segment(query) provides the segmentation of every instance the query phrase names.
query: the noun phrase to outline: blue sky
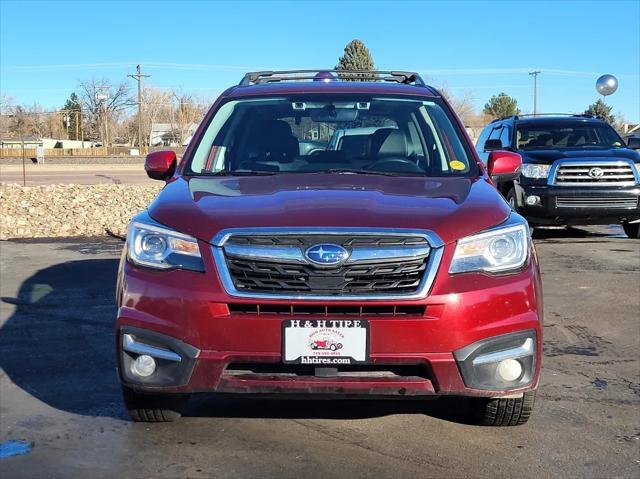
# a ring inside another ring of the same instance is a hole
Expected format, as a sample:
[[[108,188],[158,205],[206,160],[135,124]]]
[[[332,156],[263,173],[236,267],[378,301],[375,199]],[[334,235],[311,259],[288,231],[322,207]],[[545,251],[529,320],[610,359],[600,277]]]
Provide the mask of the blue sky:
[[[377,68],[418,70],[434,85],[444,85],[455,94],[470,90],[479,109],[494,94],[503,91],[515,97],[524,112],[533,110],[532,80],[527,71],[539,68],[539,112],[579,112],[598,98],[594,85],[598,74],[611,73],[619,78],[619,90],[606,101],[631,122],[640,122],[640,1],[566,1],[366,2],[300,2],[92,2],[37,2],[0,0],[0,91],[22,105],[37,102],[46,108],[59,108],[81,79],[94,78],[120,82],[142,61],[144,71],[152,75],[147,84],[159,87],[178,87],[211,100],[227,87],[237,82],[244,71],[252,69],[333,67],[347,42],[358,37],[371,49]]]

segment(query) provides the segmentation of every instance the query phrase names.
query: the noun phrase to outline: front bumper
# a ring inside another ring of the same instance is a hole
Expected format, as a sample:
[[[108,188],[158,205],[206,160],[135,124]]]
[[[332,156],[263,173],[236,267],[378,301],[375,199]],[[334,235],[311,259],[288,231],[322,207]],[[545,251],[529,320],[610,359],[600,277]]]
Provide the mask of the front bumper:
[[[543,184],[528,184],[516,183],[515,187],[517,203],[517,211],[527,219],[533,225],[592,225],[631,222],[640,220],[640,186],[626,187],[580,187],[558,186]],[[526,199],[531,196],[539,196],[540,204],[528,205]],[[563,201],[567,203],[572,206],[561,206]],[[579,206],[573,206],[577,201]],[[621,201],[625,205],[620,207]],[[596,207],[593,202],[599,203]]]
[[[300,394],[354,396],[436,396],[440,395],[495,396],[517,394],[537,387],[540,367],[542,306],[540,282],[535,255],[524,269],[511,275],[495,276],[473,273],[452,276],[445,273],[454,247],[446,246],[440,271],[429,296],[424,299],[392,303],[425,307],[422,314],[405,316],[360,316],[370,322],[370,362],[362,368],[339,368],[338,373],[327,377],[312,370],[294,371],[282,362],[281,349],[282,321],[301,318],[285,314],[261,314],[230,311],[229,305],[251,301],[228,297],[222,287],[211,258],[205,258],[206,271],[201,273],[178,270],[158,272],[138,268],[122,260],[118,294],[119,306],[116,324],[119,369],[122,382],[135,390],[146,392],[187,393],[199,392]],[[455,352],[482,340],[525,330],[535,333],[535,363],[526,384],[510,389],[474,388],[465,383]],[[182,363],[184,367],[174,368],[171,382],[138,381],[127,374],[126,352],[122,351],[122,334],[137,333],[142,342],[148,333],[164,335],[167,345],[159,336],[154,336],[155,346],[192,352],[190,358]],[[366,301],[367,306],[390,305],[382,301]],[[320,304],[313,301],[288,301],[287,304]],[[283,301],[263,300],[262,304],[283,305]],[[354,302],[334,301],[332,305],[352,306]]]

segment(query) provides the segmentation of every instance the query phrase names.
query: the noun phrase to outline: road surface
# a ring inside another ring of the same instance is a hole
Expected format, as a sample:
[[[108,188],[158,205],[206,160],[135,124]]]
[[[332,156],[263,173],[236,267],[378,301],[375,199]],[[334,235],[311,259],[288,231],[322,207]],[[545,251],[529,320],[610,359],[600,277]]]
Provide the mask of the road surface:
[[[30,164],[26,165],[26,185],[30,186],[50,184],[91,184],[114,183],[118,184],[129,183],[146,183],[151,181],[145,173],[142,163],[132,165],[126,164],[111,165],[107,164],[99,164],[93,165],[87,164],[69,165],[65,164],[51,165],[38,165]],[[23,174],[21,165],[1,165],[0,170],[0,183],[14,183],[23,184]]]
[[[374,478],[422,477],[637,478],[640,474],[640,241],[613,236],[620,231],[614,229],[538,231],[537,245],[542,266],[545,294],[544,359],[538,400],[530,424],[514,428],[484,428],[465,424],[462,413],[465,403],[450,401],[413,402],[252,400],[199,396],[191,404],[186,418],[171,424],[134,424],[128,420],[120,399],[113,354],[114,280],[121,243],[111,240],[77,240],[2,242],[0,322],[0,443],[21,439],[25,454],[0,459],[0,476],[7,478],[215,477],[220,478],[276,477],[283,478],[369,477]]]

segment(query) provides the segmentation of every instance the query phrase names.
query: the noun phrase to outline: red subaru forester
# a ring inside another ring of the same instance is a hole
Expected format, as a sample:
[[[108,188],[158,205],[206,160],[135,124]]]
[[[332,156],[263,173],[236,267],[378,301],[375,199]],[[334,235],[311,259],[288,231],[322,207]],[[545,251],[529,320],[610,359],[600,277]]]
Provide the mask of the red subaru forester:
[[[154,202],[131,221],[118,276],[116,333],[118,365],[126,405],[134,421],[170,421],[180,416],[191,393],[247,393],[297,397],[433,398],[440,396],[466,396],[479,424],[502,426],[524,424],[531,415],[541,364],[542,293],[537,262],[526,220],[511,210],[492,182],[517,175],[522,160],[515,152],[492,151],[485,169],[463,127],[446,100],[415,73],[394,71],[352,72],[300,71],[250,73],[222,94],[205,117],[179,163],[174,152],[155,152],[147,156],[145,167],[149,177],[167,182]]]

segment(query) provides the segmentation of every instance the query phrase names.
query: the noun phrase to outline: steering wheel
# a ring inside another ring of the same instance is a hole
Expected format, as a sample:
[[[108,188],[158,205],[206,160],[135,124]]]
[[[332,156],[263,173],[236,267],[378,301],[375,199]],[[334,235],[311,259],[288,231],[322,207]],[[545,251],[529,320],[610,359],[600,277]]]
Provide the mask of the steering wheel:
[[[385,158],[377,160],[365,168],[367,170],[385,172],[391,172],[424,173],[424,171],[413,161],[403,158]]]

